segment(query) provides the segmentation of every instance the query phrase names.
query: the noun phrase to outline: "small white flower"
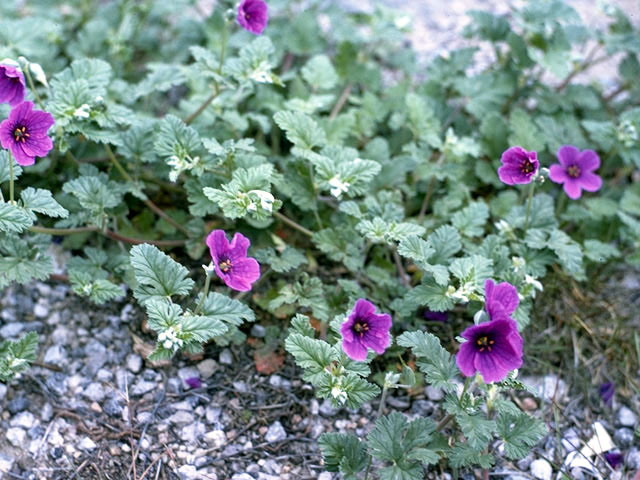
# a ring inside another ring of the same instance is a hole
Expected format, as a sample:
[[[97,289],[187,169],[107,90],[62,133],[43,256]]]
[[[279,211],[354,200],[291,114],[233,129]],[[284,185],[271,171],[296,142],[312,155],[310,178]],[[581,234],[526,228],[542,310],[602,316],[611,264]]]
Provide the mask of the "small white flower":
[[[504,220],[501,220],[495,223],[495,225],[496,229],[502,233],[511,233],[513,230],[511,226]]]
[[[163,347],[168,350],[176,350],[184,344],[184,341],[178,337],[178,333],[182,330],[180,325],[173,325],[166,330],[158,335],[158,341],[162,343]]]
[[[270,193],[265,191],[259,190],[252,190],[248,193],[253,193],[259,197],[261,204],[261,208],[270,212],[272,212],[273,204],[275,200],[274,196]]]
[[[337,384],[332,387],[331,392],[332,396],[341,404],[345,403],[347,399],[347,393],[343,390],[342,389],[340,384]]]
[[[193,158],[187,155],[183,158],[174,155],[168,158],[167,164],[172,167],[172,171],[169,174],[169,178],[171,182],[176,182],[179,175],[184,171],[193,169],[201,159],[197,156]]]
[[[47,80],[46,75],[40,64],[36,63],[29,63],[29,68],[30,70],[34,75],[35,80],[39,82],[48,88],[48,84]]]
[[[262,62],[258,67],[251,72],[249,78],[259,83],[273,83],[273,79],[270,72],[271,66],[266,62]]]
[[[1,60],[0,59],[0,64],[10,65],[11,66],[20,68],[20,64],[14,60],[9,58],[5,58]]]
[[[249,211],[253,212],[257,211],[257,207],[255,203],[251,201],[247,207],[247,211]]]
[[[212,275],[215,270],[215,267],[213,263],[208,264],[210,265],[202,265],[203,270],[204,268],[205,273],[207,276]]]
[[[399,16],[394,19],[394,24],[397,29],[403,29],[409,26],[411,22],[411,18],[407,15],[402,15],[404,16]]]
[[[526,264],[526,262],[524,258],[515,256],[513,257],[512,258],[512,263],[514,271],[517,272],[521,270]]]
[[[533,286],[533,290],[531,291],[531,295],[534,299],[536,295],[536,290],[543,292],[543,285],[537,280],[533,277],[527,274],[525,276],[525,282],[529,285]]]
[[[338,175],[337,175],[330,179],[328,183],[333,187],[330,191],[334,197],[339,198],[343,192],[345,194],[350,186],[350,183],[344,182],[340,179]]]
[[[79,118],[89,118],[90,114],[90,109],[89,105],[85,103],[74,111],[73,116]]]

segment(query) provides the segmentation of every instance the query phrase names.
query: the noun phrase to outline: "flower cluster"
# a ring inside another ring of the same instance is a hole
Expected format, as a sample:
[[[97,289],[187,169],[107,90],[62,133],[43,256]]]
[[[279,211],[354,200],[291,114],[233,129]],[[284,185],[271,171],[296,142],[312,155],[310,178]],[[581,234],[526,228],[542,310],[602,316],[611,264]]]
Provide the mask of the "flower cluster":
[[[522,365],[523,341],[518,331],[517,324],[510,316],[516,309],[519,303],[517,289],[506,281],[497,285],[489,278],[485,283],[485,309],[491,321],[472,326],[462,332],[461,336],[467,340],[461,346],[456,358],[459,369],[466,376],[472,376],[479,372],[482,376],[485,382],[494,382],[503,380],[511,370],[517,369]]]
[[[9,103],[12,107],[8,118],[0,123],[0,142],[3,148],[9,150],[18,163],[23,166],[33,165],[36,157],[44,157],[53,148],[53,144],[47,133],[49,129],[55,122],[51,114],[43,111],[33,110],[34,104],[28,101],[24,101],[25,91],[24,77],[21,71],[10,65],[0,64],[0,103]]]
[[[564,145],[558,149],[557,156],[559,163],[551,165],[549,169],[549,177],[554,183],[563,184],[564,190],[568,197],[574,200],[580,198],[582,189],[593,193],[602,187],[602,178],[593,172],[600,167],[600,158],[594,150],[585,150],[581,152],[577,147],[570,145]],[[501,157],[502,166],[498,170],[498,174],[501,181],[508,185],[527,184],[536,178],[539,167],[539,162],[535,151],[530,152],[519,146],[513,146],[506,150]]]

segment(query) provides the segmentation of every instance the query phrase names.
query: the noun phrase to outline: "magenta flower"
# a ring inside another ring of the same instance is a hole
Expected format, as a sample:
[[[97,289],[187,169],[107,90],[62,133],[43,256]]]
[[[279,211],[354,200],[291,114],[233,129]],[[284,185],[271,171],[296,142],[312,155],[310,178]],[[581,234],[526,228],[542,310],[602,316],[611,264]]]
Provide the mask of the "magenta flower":
[[[427,320],[441,322],[447,322],[448,320],[448,312],[442,312],[432,311],[428,309],[426,309],[423,314],[424,318]]]
[[[0,103],[9,103],[12,107],[20,103],[24,100],[25,90],[25,81],[22,72],[18,69],[12,66],[4,64],[0,64]]]
[[[468,328],[460,335],[468,341],[463,342],[456,357],[457,364],[461,372],[468,377],[473,376],[478,371],[487,383],[500,381],[504,379],[510,371],[519,368],[522,364],[522,350],[523,342],[514,320],[501,314],[498,318]]]
[[[623,464],[624,458],[623,454],[618,451],[613,451],[615,452],[608,452],[604,454],[604,456],[607,461],[612,468],[616,469]]]
[[[549,175],[551,180],[556,183],[563,184],[564,190],[568,197],[574,200],[580,198],[582,189],[591,192],[598,191],[602,185],[602,179],[596,174],[592,172],[600,167],[600,159],[596,152],[592,150],[581,151],[573,145],[564,145],[558,149],[557,156],[560,163],[551,165],[549,171]]]
[[[519,302],[517,291],[515,287],[507,282],[503,282],[496,285],[493,280],[487,279],[485,283],[485,308],[491,320],[504,316],[509,316],[517,309]]]
[[[342,347],[345,353],[352,359],[358,361],[364,361],[367,357],[367,348],[372,348],[377,354],[383,354],[390,343],[390,336],[389,331],[392,324],[392,319],[390,315],[385,313],[380,314],[376,314],[376,308],[370,301],[360,298],[357,301],[351,314],[341,326],[340,330],[343,338]]]
[[[202,384],[201,380],[197,377],[190,377],[185,379],[185,383],[192,389],[196,389],[201,388]]]
[[[539,162],[537,159],[537,153],[534,151],[529,152],[519,146],[514,146],[506,150],[501,157],[502,166],[498,170],[498,174],[501,181],[508,185],[521,184],[526,184],[530,183],[537,172],[539,167]]]
[[[8,119],[0,123],[0,142],[4,148],[10,150],[19,165],[26,166],[34,164],[36,156],[44,158],[53,147],[53,143],[46,133],[55,122],[51,114],[43,111],[33,110],[34,103],[30,102],[24,102],[11,109]]]
[[[206,242],[209,247],[212,258],[215,265],[215,270],[218,277],[222,279],[227,286],[235,290],[242,291],[247,291],[251,290],[251,284],[259,278],[260,274],[260,267],[257,261],[253,258],[247,257],[247,251],[250,245],[250,240],[240,233],[235,233],[231,243],[228,242],[226,234],[223,230],[214,230],[208,236]]]
[[[266,27],[268,22],[268,9],[266,3],[262,0],[243,0],[238,7],[237,22],[246,30],[257,35],[261,34]]]

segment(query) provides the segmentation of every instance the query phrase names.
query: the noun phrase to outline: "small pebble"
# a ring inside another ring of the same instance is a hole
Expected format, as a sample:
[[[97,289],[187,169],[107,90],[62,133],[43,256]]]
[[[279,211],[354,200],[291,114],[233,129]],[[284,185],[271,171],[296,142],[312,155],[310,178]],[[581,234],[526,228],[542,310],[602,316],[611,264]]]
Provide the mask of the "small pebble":
[[[545,460],[540,459],[536,459],[531,463],[530,467],[530,471],[533,477],[540,480],[551,480],[553,472],[550,464]]]
[[[233,357],[230,350],[229,349],[225,349],[220,353],[219,358],[219,362],[226,365],[232,365],[233,363]]]
[[[11,427],[6,432],[6,438],[14,447],[19,448],[24,448],[24,443],[26,439],[26,432],[24,429],[17,427]]]
[[[139,373],[142,367],[142,358],[137,354],[134,353],[127,355],[126,360],[127,369],[134,373]]]
[[[264,437],[266,442],[276,442],[285,440],[287,436],[285,429],[279,421],[277,421],[270,425],[267,432]]]
[[[622,406],[618,412],[617,417],[617,424],[626,427],[633,427],[637,420],[637,418],[634,412],[626,406]]]

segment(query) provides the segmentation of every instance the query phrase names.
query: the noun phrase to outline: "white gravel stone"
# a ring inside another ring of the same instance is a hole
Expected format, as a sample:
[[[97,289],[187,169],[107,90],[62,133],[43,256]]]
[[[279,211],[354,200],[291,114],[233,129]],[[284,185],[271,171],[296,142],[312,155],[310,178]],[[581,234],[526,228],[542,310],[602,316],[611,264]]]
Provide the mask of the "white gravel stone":
[[[186,380],[190,378],[200,378],[200,374],[197,368],[193,367],[185,367],[178,370],[178,375],[182,382],[183,388],[190,389],[192,387],[186,383]]]
[[[319,480],[332,480],[333,478],[332,474],[329,472],[323,472],[319,474],[318,479]]]
[[[265,435],[265,441],[270,442],[274,442],[283,441],[287,436],[285,429],[279,421],[277,421],[270,425],[266,434]]]
[[[34,315],[38,318],[46,318],[49,314],[49,310],[50,312],[49,306],[41,303],[39,303],[35,305],[34,310]]]
[[[43,359],[44,363],[55,364],[53,365],[61,366],[65,363],[67,358],[66,353],[64,349],[61,345],[54,345],[48,348]]]
[[[233,357],[230,350],[229,349],[225,349],[220,353],[219,358],[219,362],[226,365],[232,365],[233,363]]]
[[[175,424],[183,424],[192,423],[194,420],[194,416],[190,412],[183,410],[178,410],[172,415],[168,419],[169,422]]]
[[[6,395],[7,391],[7,387],[3,384],[0,383],[0,400],[2,400]]]
[[[21,333],[25,326],[23,322],[10,322],[3,326],[0,330],[0,336],[6,339],[11,338],[15,338]]]
[[[540,480],[551,480],[552,476],[552,468],[550,464],[545,460],[540,459],[536,459],[531,463],[530,467],[530,471],[533,477]]]
[[[139,380],[133,387],[130,391],[132,395],[143,395],[157,388],[158,387],[157,383],[143,380]]]
[[[258,480],[280,480],[280,476],[277,476],[261,472],[258,472]]]
[[[127,369],[132,372],[137,373],[141,371],[142,365],[142,358],[138,354],[132,353],[127,356],[126,361]]]
[[[617,423],[622,426],[629,427],[633,427],[637,420],[636,414],[632,410],[625,406],[622,406],[618,412],[617,417]]]
[[[218,365],[216,361],[212,359],[206,359],[197,364],[197,368],[201,378],[205,380],[211,377],[216,370],[218,369]]]
[[[10,421],[10,425],[14,427],[21,427],[27,429],[31,428],[35,422],[35,416],[31,413],[27,411],[23,411],[14,416]]]
[[[197,480],[202,478],[198,472],[195,466],[191,465],[184,465],[178,468],[178,474],[181,480]]]
[[[83,450],[89,451],[93,450],[98,447],[97,446],[95,442],[88,437],[84,436],[81,440],[78,445],[79,448]]]
[[[185,442],[190,444],[194,444],[197,442],[198,438],[205,434],[205,427],[203,423],[199,422],[195,422],[184,426],[180,432],[180,438]]]
[[[430,401],[439,401],[443,399],[444,397],[444,393],[441,388],[436,388],[431,385],[430,385],[425,388],[425,393]]]
[[[238,474],[234,474],[231,478],[231,480],[256,480],[252,476],[246,473],[236,473]]]
[[[0,474],[8,472],[12,469],[15,462],[14,458],[6,454],[0,453]]]
[[[223,447],[227,442],[227,440],[225,432],[221,430],[213,430],[206,433],[204,437],[205,441],[214,448],[218,448],[219,449]]]
[[[7,430],[6,435],[6,439],[14,446],[18,448],[22,448],[26,447],[25,443],[26,437],[26,432],[24,429],[17,427],[12,427]]]
[[[102,385],[96,382],[92,382],[83,390],[83,395],[93,401],[98,402],[102,402],[106,395],[106,393]]]

